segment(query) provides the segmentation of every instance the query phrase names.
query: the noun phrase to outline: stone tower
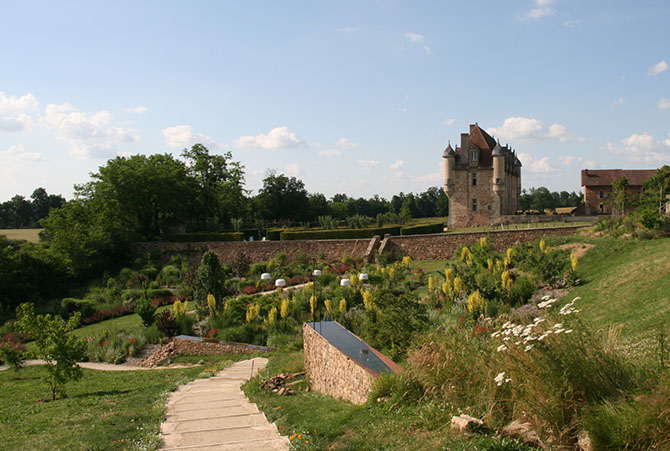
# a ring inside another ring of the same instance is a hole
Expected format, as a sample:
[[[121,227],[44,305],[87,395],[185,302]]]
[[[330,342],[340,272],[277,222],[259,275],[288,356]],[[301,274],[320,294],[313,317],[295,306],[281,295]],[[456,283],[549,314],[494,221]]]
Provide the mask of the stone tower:
[[[513,150],[506,145],[504,147],[476,124],[470,126],[470,132],[461,134],[461,144],[454,149],[449,143],[443,154],[444,164],[444,190],[449,199],[449,210],[448,227],[461,227],[496,224],[502,222],[502,216],[516,214],[517,202],[521,191],[520,174],[521,163]]]

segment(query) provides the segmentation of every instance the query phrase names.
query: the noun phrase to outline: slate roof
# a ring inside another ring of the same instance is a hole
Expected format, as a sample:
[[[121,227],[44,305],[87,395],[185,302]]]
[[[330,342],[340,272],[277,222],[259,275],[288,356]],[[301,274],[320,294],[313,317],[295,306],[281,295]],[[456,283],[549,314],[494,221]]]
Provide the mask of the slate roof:
[[[620,169],[611,169],[597,170],[585,169],[581,171],[581,185],[598,187],[605,186],[612,186],[614,182],[620,180],[623,176],[627,179],[629,186],[642,186],[644,182],[656,173],[656,169],[648,170],[638,170],[632,169],[628,170]]]

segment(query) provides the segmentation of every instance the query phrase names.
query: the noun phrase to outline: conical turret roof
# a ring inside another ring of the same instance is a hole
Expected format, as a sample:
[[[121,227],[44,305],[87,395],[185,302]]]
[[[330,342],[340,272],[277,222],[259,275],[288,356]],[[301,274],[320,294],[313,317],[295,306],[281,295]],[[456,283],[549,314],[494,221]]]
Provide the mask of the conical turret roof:
[[[447,148],[444,150],[443,154],[443,158],[451,157],[456,155],[454,150],[451,145],[449,140]]]

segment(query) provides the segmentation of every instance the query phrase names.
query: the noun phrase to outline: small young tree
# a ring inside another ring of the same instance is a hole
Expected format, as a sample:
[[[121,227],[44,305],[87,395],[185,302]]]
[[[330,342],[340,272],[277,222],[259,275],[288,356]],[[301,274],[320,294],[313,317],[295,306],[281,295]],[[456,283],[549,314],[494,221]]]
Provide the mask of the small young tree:
[[[156,313],[157,307],[152,302],[145,291],[141,297],[136,301],[135,306],[135,311],[140,317],[145,327],[149,327],[155,323],[156,319]]]
[[[82,376],[84,371],[76,364],[83,359],[86,349],[86,343],[84,339],[73,336],[70,332],[78,327],[80,319],[80,313],[75,313],[66,323],[62,318],[48,314],[44,315],[35,315],[33,303],[23,303],[17,309],[17,320],[16,325],[18,330],[31,336],[35,341],[35,355],[46,362],[46,369],[47,375],[42,378],[50,387],[53,401],[58,393],[63,393],[63,387],[68,380],[78,381]]]
[[[203,254],[201,262],[196,272],[193,297],[199,310],[204,311],[207,309],[207,295],[211,294],[217,299],[221,299],[225,296],[224,281],[224,274],[219,262],[218,257],[212,251],[208,251]]]
[[[21,367],[26,348],[17,335],[10,333],[1,338],[0,339],[0,356],[4,362],[16,371],[18,371]]]
[[[613,215],[618,216],[623,216],[625,213],[625,208],[628,202],[626,188],[630,185],[626,177],[622,177],[621,179],[613,182]]]

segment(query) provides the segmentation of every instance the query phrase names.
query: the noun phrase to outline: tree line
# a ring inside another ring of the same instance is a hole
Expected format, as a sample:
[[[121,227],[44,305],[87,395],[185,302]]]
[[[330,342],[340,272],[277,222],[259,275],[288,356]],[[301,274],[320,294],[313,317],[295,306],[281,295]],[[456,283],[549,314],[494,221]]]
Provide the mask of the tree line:
[[[269,227],[275,225],[317,225],[325,227],[341,221],[362,225],[372,220],[387,222],[419,217],[448,216],[448,199],[441,188],[432,187],[421,193],[399,193],[388,200],[376,195],[367,199],[337,194],[328,199],[322,193],[309,193],[301,180],[271,171],[267,173],[261,189],[253,196],[245,187],[245,172],[240,162],[234,161],[231,152],[214,155],[203,145],[197,144],[182,152],[180,159],[168,154],[140,155],[111,159],[90,176],[90,181],[75,186],[74,198],[66,202],[62,196],[49,195],[43,188],[37,188],[29,200],[16,196],[2,204],[0,219],[3,228],[42,226],[41,243],[12,243],[0,236],[0,301],[7,306],[6,299],[26,301],[34,299],[55,297],[74,284],[100,276],[103,272],[119,267],[129,260],[132,242],[160,239],[173,221],[183,221],[190,232],[231,230],[246,227]],[[528,193],[533,199],[549,191],[543,188]],[[559,201],[565,197],[559,192]]]

